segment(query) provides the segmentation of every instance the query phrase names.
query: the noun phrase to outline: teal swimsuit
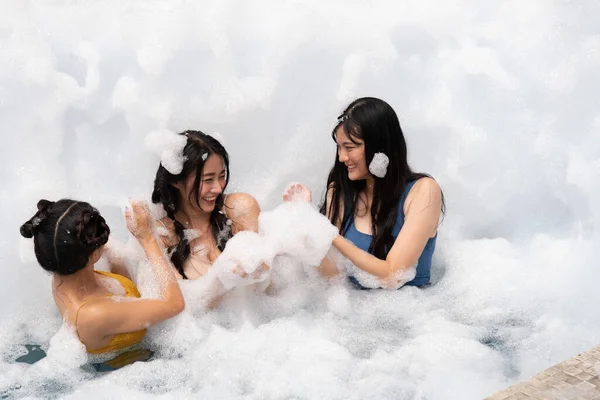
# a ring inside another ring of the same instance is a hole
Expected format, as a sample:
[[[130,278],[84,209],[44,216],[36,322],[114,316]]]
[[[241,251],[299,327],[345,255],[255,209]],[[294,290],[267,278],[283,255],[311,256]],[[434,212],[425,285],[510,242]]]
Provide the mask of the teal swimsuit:
[[[432,259],[436,243],[437,233],[435,237],[429,239],[418,261],[416,268],[416,277],[411,281],[406,283],[405,285],[420,287],[429,285],[430,281],[430,275]],[[348,220],[348,227],[343,237],[349,240],[355,245],[365,251],[368,251],[372,241],[372,236],[358,231],[355,226],[353,217]],[[392,231],[392,236],[396,239],[404,223],[405,218],[404,211],[404,206],[408,193],[416,181],[409,181],[399,202],[397,219]],[[361,285],[355,277],[349,275],[349,279],[358,289],[365,290],[370,289]]]

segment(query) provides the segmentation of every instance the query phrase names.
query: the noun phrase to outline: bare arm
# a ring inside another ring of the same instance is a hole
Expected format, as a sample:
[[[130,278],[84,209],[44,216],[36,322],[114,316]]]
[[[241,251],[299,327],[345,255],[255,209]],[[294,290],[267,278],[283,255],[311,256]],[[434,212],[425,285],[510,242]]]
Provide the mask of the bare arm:
[[[107,301],[91,304],[86,312],[86,320],[91,318],[97,321],[102,321],[102,329],[105,336],[121,333],[138,331],[178,315],[184,309],[184,300],[175,277],[156,240],[152,239],[145,241],[142,245],[155,275],[158,276],[163,286],[161,292],[160,299],[143,299],[127,301]],[[80,327],[80,334],[84,331]],[[83,325],[84,321],[79,322]]]
[[[254,197],[246,193],[234,193],[227,196],[225,205],[228,215],[232,222],[232,232],[234,235],[241,231],[247,231],[258,232],[258,218],[261,212],[259,204]],[[257,277],[264,272],[270,270],[270,265],[263,262],[260,266],[254,273]]]
[[[388,278],[399,270],[411,268],[416,264],[428,240],[435,235],[441,212],[441,191],[438,185],[433,179],[423,178],[416,183],[408,197],[405,206],[405,222],[385,260],[381,260],[357,247],[349,241],[340,236],[334,238],[333,245],[357,267],[371,274],[383,279]]]
[[[109,298],[105,300],[94,302],[83,309],[78,322],[80,337],[91,336],[108,336],[120,333],[137,331],[177,315],[184,309],[184,300],[171,266],[165,257],[154,235],[148,209],[145,203],[132,203],[133,210],[126,213],[128,227],[141,244],[153,273],[161,286],[159,299],[143,299],[114,301]]]

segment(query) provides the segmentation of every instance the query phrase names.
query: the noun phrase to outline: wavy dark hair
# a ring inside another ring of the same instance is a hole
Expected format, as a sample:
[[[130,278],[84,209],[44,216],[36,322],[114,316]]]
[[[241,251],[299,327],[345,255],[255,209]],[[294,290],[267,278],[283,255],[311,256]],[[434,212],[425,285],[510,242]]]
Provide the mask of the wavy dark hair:
[[[368,252],[381,259],[385,258],[394,241],[392,233],[398,214],[399,202],[408,183],[430,175],[413,172],[408,163],[406,142],[397,115],[391,106],[384,101],[376,98],[364,97],[353,101],[338,118],[338,122],[332,132],[332,137],[335,142],[337,129],[342,128],[352,142],[358,145],[358,140],[363,140],[366,162],[368,166],[376,153],[383,152],[389,157],[389,164],[386,175],[382,178],[374,177],[373,201],[370,210],[372,225],[372,240]],[[350,181],[345,164],[340,162],[337,152],[335,161],[327,180],[327,189],[320,207],[321,214],[329,214],[331,222],[341,221],[339,232],[343,236],[349,227],[349,223],[356,213],[360,193],[366,189],[366,180]],[[327,196],[331,196],[331,202],[327,210]],[[442,212],[446,211],[442,195]],[[340,215],[341,211],[341,204],[343,204],[344,215]]]
[[[54,202],[43,199],[37,203],[38,210],[32,218],[23,224],[20,228],[21,235],[26,238],[33,238],[36,258],[41,266],[47,271],[64,275],[70,275],[82,269],[87,265],[90,255],[97,249],[107,243],[110,233],[110,229],[106,222],[97,210],[88,203],[69,199],[64,199]]]
[[[219,249],[223,252],[226,242],[232,237],[225,217],[220,211],[224,204],[224,197],[223,193],[229,181],[229,157],[227,151],[220,142],[211,136],[200,131],[188,130],[178,134],[187,136],[187,142],[183,150],[184,162],[182,171],[176,175],[172,174],[160,164],[157,171],[152,196],[153,203],[160,203],[173,223],[179,239],[177,244],[168,249],[171,254],[171,260],[176,268],[183,278],[187,279],[183,269],[184,263],[190,255],[190,245],[184,234],[184,225],[175,218],[175,213],[180,209],[179,191],[174,185],[187,179],[190,174],[195,174],[193,189],[188,200],[190,203],[195,202],[200,208],[199,199],[202,183],[202,172],[206,158],[212,154],[220,155],[224,162],[226,173],[226,183],[223,192],[216,198],[215,207],[210,216],[211,231]]]

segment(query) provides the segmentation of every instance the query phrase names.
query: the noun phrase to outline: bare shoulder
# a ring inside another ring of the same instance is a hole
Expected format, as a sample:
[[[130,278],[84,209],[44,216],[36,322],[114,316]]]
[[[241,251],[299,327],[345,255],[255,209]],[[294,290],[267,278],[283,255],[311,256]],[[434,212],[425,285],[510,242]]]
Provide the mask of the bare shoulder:
[[[233,234],[246,230],[257,232],[258,230],[258,217],[260,213],[260,208],[258,203],[254,197],[246,193],[232,193],[227,196],[222,210],[232,222],[232,230]]]
[[[81,305],[80,305],[77,314],[77,320],[72,322],[77,324],[76,328],[79,332],[80,336],[85,333],[90,333],[98,331],[106,322],[107,317],[110,316],[110,312],[114,302],[111,298],[107,297],[105,298],[98,298],[92,299]]]
[[[433,206],[441,209],[442,199],[442,194],[441,189],[437,181],[432,178],[425,177],[417,180],[407,195],[405,206],[405,213],[416,206],[420,209],[423,207],[428,207]]]
[[[227,195],[224,202],[225,211],[228,215],[231,212],[238,214],[260,209],[259,205],[256,199],[251,195],[247,193],[239,192],[237,193],[232,193]]]
[[[413,190],[417,191],[436,192],[441,194],[441,189],[439,185],[435,179],[428,177],[424,177],[417,180],[413,186],[411,193]]]

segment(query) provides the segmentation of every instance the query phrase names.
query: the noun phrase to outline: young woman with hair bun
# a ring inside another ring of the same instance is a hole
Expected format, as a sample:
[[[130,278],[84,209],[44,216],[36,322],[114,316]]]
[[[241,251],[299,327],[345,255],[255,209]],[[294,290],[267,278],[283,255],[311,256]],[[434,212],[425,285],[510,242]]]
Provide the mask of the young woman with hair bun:
[[[184,309],[184,300],[169,261],[165,258],[154,234],[153,223],[146,203],[133,202],[125,213],[127,227],[137,240],[146,254],[150,267],[162,286],[159,299],[142,298],[135,285],[128,277],[114,273],[94,270],[94,265],[100,258],[110,235],[110,229],[105,220],[96,209],[86,202],[64,199],[55,202],[40,199],[35,215],[21,226],[20,233],[24,238],[33,238],[36,258],[44,270],[52,273],[52,291],[55,303],[65,322],[72,325],[78,337],[90,354],[99,354],[119,352],[139,343],[145,336],[146,328],[175,316]]]

